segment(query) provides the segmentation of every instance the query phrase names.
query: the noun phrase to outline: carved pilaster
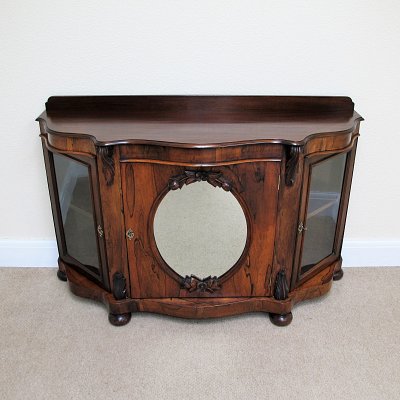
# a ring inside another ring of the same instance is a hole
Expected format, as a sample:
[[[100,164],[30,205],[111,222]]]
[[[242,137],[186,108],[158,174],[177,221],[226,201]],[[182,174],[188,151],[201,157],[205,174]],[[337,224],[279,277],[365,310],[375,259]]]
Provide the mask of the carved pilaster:
[[[113,287],[112,292],[116,300],[120,300],[125,299],[127,298],[126,279],[122,272],[116,272],[113,276]]]
[[[210,276],[206,278],[201,279],[193,275],[185,277],[182,283],[182,287],[188,290],[190,293],[195,292],[207,292],[212,293],[221,289],[221,287],[216,276],[212,277]]]
[[[286,160],[285,181],[286,185],[291,187],[294,183],[297,175],[299,159],[301,151],[301,147],[299,146],[291,146],[288,153],[289,153]]]
[[[102,170],[108,187],[112,185],[114,181],[115,169],[115,165],[113,157],[114,150],[114,146],[100,146],[102,147],[98,147],[98,154],[101,158],[102,162]]]
[[[287,279],[285,271],[285,269],[281,269],[278,273],[276,277],[274,292],[274,298],[277,300],[284,300],[288,298],[289,292],[289,288]]]
[[[185,184],[188,185],[192,183],[201,181],[205,181],[215,187],[220,187],[226,191],[231,191],[232,187],[231,183],[223,177],[222,173],[218,172],[210,171],[195,171],[185,170],[183,174],[178,175],[174,176],[169,179],[168,186],[170,190],[174,190],[181,189]]]

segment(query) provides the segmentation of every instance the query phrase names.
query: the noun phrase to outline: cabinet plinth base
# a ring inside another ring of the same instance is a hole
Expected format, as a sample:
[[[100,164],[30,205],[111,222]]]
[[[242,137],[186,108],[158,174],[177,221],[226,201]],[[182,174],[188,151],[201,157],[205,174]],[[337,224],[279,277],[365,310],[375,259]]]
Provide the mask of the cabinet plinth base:
[[[286,326],[290,324],[293,318],[292,313],[290,312],[286,314],[275,314],[271,313],[269,314],[270,320],[274,325],[279,326]]]
[[[131,313],[115,314],[109,313],[108,318],[110,323],[115,326],[121,326],[125,325],[129,323],[131,319]]]
[[[288,298],[284,300],[277,300],[272,297],[244,297],[182,298],[157,298],[135,299],[129,298],[117,301],[112,294],[84,276],[72,267],[61,261],[66,272],[70,289],[76,295],[102,302],[108,309],[110,323],[116,326],[121,326],[126,324],[130,321],[132,312],[149,312],[184,318],[193,318],[197,319],[216,318],[241,314],[251,312],[260,312],[269,313],[272,323],[279,326],[288,325],[292,319],[292,309],[295,304],[304,300],[321,296],[327,293],[331,287],[334,270],[336,262],[327,267],[303,284],[290,292]]]

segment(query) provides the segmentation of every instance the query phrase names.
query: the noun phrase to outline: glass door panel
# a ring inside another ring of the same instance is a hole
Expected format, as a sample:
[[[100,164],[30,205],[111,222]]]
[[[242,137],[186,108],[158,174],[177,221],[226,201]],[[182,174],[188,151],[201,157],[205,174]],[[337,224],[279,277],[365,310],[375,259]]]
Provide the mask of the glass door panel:
[[[92,199],[92,190],[90,182],[89,166],[64,155],[53,153],[54,164],[59,202],[60,207],[67,254],[82,264],[93,268],[100,269],[100,265],[98,249],[94,209]]]
[[[302,250],[301,267],[301,274],[305,273],[320,261],[333,253],[337,221],[341,197],[347,153],[342,153],[321,161],[310,166],[310,178],[307,210],[304,225],[304,237]]]

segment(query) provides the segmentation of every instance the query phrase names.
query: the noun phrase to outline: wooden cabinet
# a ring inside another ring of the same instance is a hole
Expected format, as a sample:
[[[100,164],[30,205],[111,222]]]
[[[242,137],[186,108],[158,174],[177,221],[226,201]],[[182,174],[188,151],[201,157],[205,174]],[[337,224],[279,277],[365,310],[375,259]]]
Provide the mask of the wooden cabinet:
[[[110,322],[121,326],[130,320],[132,312],[154,312],[189,318],[209,318],[254,311],[268,312],[276,325],[287,325],[292,319],[291,309],[297,302],[324,294],[329,290],[332,280],[342,278],[341,250],[359,127],[362,118],[355,112],[350,97],[216,96],[100,96],[96,97],[50,97],[39,119],[45,162],[60,258],[58,276],[69,281],[70,288],[77,295],[102,301],[108,308]],[[223,224],[226,230],[218,236],[218,230]],[[219,194],[212,202],[209,193]],[[227,200],[226,206],[217,202]]]

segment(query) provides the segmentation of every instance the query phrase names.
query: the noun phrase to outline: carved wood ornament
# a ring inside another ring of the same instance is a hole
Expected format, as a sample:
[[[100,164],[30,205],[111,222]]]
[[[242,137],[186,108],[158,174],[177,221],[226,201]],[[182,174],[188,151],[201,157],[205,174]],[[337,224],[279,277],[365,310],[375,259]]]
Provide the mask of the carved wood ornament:
[[[301,151],[301,147],[299,146],[291,146],[287,158],[286,165],[285,178],[285,182],[287,186],[291,186],[294,184],[298,170],[298,162]]]
[[[115,165],[113,157],[114,150],[114,146],[100,146],[102,147],[98,147],[98,153],[101,158],[102,162],[102,170],[108,187],[112,185],[114,181],[115,169]]]
[[[183,279],[182,287],[186,289],[190,292],[188,293],[197,292],[207,292],[212,293],[221,289],[221,287],[216,276],[212,277],[212,276],[202,279],[199,278],[194,275],[187,276]]]
[[[127,298],[126,279],[122,272],[116,272],[113,276],[113,294],[115,299],[118,300],[122,300]]]
[[[277,300],[284,300],[288,298],[289,292],[289,288],[286,276],[285,269],[281,269],[278,273],[276,277],[274,293],[274,298]]]
[[[220,187],[226,191],[231,191],[232,187],[231,183],[223,177],[222,173],[218,172],[210,171],[205,171],[201,170],[197,171],[185,170],[183,174],[178,175],[174,176],[169,179],[168,186],[170,190],[174,190],[181,189],[185,184],[188,185],[195,182],[205,181],[215,187]]]

